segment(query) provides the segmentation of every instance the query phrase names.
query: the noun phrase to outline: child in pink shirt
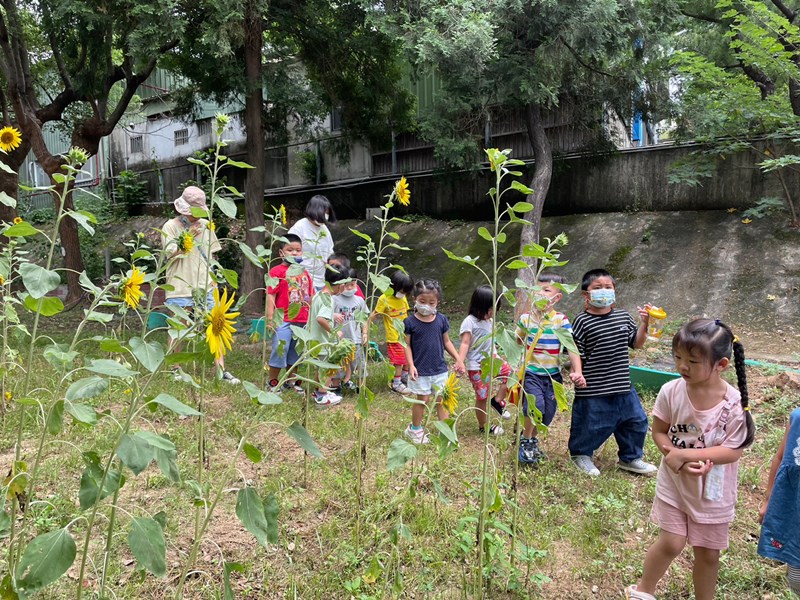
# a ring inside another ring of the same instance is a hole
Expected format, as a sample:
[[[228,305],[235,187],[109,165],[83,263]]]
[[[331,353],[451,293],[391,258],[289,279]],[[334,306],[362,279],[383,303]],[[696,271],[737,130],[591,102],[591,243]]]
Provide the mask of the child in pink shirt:
[[[718,320],[698,319],[684,325],[673,338],[672,350],[677,370],[682,377],[664,385],[659,392],[653,412],[652,434],[654,442],[664,455],[658,473],[655,499],[651,517],[661,528],[657,541],[648,549],[641,580],[625,590],[627,599],[653,600],[657,583],[688,542],[694,549],[693,580],[696,600],[713,600],[717,581],[720,551],[728,547],[728,530],[734,516],[737,497],[738,461],[744,449],[753,443],[755,428],[749,412],[743,346],[724,323]],[[738,391],[722,379],[721,374],[728,367],[732,353],[737,377]]]

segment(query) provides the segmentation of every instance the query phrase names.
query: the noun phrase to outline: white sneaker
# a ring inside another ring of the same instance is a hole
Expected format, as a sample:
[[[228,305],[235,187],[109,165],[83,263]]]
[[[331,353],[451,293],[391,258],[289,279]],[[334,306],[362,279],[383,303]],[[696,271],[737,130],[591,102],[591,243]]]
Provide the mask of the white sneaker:
[[[651,475],[657,472],[658,468],[654,465],[646,462],[640,458],[638,458],[628,462],[619,461],[618,468],[627,471],[638,474],[647,475]]]
[[[429,444],[429,439],[423,428],[414,430],[410,424],[404,432],[406,437],[410,439],[413,443],[418,444]]]
[[[595,477],[600,475],[600,472],[593,462],[592,457],[584,455],[571,456],[576,467],[583,472],[591,476]]]
[[[314,398],[316,405],[321,407],[328,406],[334,406],[340,403],[342,400],[341,396],[339,396],[331,392],[327,392],[321,395],[315,394]]]
[[[413,395],[413,393],[408,389],[406,385],[401,382],[399,383],[394,383],[394,381],[391,385],[391,390],[402,395]]]
[[[241,383],[240,379],[235,376],[227,370],[222,372],[222,377],[221,375],[222,380],[230,384],[235,385]]]

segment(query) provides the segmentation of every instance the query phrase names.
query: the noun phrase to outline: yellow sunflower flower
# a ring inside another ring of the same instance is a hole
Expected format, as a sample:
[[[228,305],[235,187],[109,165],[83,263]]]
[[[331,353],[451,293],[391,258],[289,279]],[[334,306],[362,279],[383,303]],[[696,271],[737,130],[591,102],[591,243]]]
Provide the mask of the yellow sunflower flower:
[[[194,246],[194,238],[189,231],[184,230],[182,233],[180,233],[177,239],[177,246],[179,250],[185,254],[190,252]]]
[[[9,152],[15,150],[21,143],[21,133],[16,128],[9,126],[0,129],[0,148],[5,152]]]
[[[212,231],[213,233],[216,229],[216,225],[215,222],[211,221],[208,224],[208,229]]]
[[[410,191],[405,177],[404,176],[395,184],[395,194],[399,202],[404,206],[408,206],[410,203]]]
[[[233,334],[237,331],[233,326],[233,320],[239,316],[240,312],[227,312],[234,302],[235,294],[228,298],[226,289],[220,298],[219,288],[214,288],[214,306],[207,315],[208,326],[206,330],[206,338],[210,352],[218,359],[221,359],[232,346]]]
[[[457,377],[455,372],[451,372],[444,386],[441,391],[441,403],[443,408],[452,414],[454,413],[458,406],[458,384]]]
[[[129,274],[127,279],[122,284],[121,296],[127,306],[133,309],[137,308],[141,299],[145,294],[139,289],[144,282],[144,274],[137,267],[133,267]]]
[[[286,209],[285,207],[282,203],[279,208],[279,212],[281,220],[282,225],[286,225],[287,224],[287,220]]]
[[[5,393],[5,398],[7,401],[11,401],[13,397],[13,396],[12,392],[8,391],[6,392]]]
[[[0,285],[4,285],[5,281],[5,279],[1,274],[0,276]]]
[[[13,224],[17,224],[22,223],[23,219],[19,217],[15,217],[13,220]]]

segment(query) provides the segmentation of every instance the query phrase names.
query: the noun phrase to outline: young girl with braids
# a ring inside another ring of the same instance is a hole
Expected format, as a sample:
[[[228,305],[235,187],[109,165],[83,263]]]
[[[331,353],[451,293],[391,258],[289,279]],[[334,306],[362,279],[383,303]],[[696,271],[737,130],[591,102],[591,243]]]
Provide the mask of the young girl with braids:
[[[710,600],[714,598],[719,566],[720,551],[728,547],[728,529],[734,518],[737,495],[738,461],[744,449],[753,443],[756,428],[749,412],[743,347],[727,325],[718,320],[698,319],[685,324],[673,338],[672,349],[677,370],[681,377],[666,384],[660,390],[653,410],[652,437],[663,456],[658,473],[656,492],[651,518],[660,528],[658,539],[647,551],[641,580],[625,590],[628,599],[653,600],[657,583],[687,543],[694,549],[693,580],[696,600]],[[730,363],[733,354],[738,391],[722,379],[722,373]]]

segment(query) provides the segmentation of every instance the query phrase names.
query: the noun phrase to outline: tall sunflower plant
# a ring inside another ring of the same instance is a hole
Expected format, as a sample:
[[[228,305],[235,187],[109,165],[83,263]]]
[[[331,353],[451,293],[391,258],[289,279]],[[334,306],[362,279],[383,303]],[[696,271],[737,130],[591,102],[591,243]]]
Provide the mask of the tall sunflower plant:
[[[510,202],[508,194],[531,195],[534,191],[515,179],[506,184],[507,179],[521,177],[523,161],[510,158],[510,150],[486,149],[488,164],[495,181],[488,193],[492,202],[493,220],[491,228],[479,227],[478,235],[490,244],[489,266],[479,262],[479,257],[461,256],[443,248],[446,255],[452,260],[469,266],[477,272],[482,282],[490,286],[496,298],[505,298],[518,314],[529,313],[532,319],[530,324],[535,330],[542,327],[541,318],[534,317],[546,308],[548,300],[540,295],[541,286],[536,283],[543,270],[564,266],[568,262],[561,259],[562,248],[569,242],[563,233],[552,239],[544,239],[545,244],[534,243],[526,244],[517,255],[501,258],[501,247],[508,241],[508,232],[511,227],[534,225],[524,217],[535,207],[525,200]],[[525,423],[518,404],[511,453],[513,463],[510,487],[502,486],[502,465],[492,458],[496,453],[495,444],[503,445],[502,438],[491,437],[489,426],[485,427],[481,473],[475,520],[476,528],[472,584],[477,595],[488,595],[491,582],[510,581],[515,570],[517,527],[517,504],[514,499],[519,466],[517,458],[519,439],[516,430]],[[489,398],[494,396],[497,377],[505,360],[512,367],[507,382],[508,389],[519,395],[528,355],[521,340],[517,338],[515,325],[507,327],[493,320],[490,348],[498,350],[486,354],[482,363],[482,375],[490,378]],[[553,380],[558,407],[562,410],[569,408],[565,387]],[[509,529],[499,515],[506,504],[512,505],[510,537],[501,533]],[[562,345],[569,350],[577,352],[570,333],[556,330]],[[573,293],[575,285],[552,284],[566,294]],[[537,427],[542,428],[541,415],[534,407],[531,415]],[[506,566],[506,571],[495,578],[497,565]],[[462,415],[463,410],[452,423],[454,433]],[[508,548],[497,547],[498,540],[508,540]],[[512,278],[513,288],[504,283]],[[499,560],[500,554],[509,560]],[[517,306],[519,298],[524,305]]]

